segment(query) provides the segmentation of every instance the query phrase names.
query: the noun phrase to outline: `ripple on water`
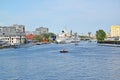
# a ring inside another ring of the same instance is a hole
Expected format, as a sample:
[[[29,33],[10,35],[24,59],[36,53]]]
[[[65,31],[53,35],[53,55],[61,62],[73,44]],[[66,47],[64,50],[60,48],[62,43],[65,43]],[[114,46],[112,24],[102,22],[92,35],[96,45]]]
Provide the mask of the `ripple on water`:
[[[97,44],[95,43],[80,42],[78,46],[76,46],[73,44],[54,44],[38,45],[26,48],[12,49],[8,49],[0,50],[0,79],[5,80],[118,80],[120,79],[119,75],[120,77],[120,48],[116,47],[97,46]],[[69,52],[65,54],[62,54],[58,51],[62,49],[65,49],[69,51]]]

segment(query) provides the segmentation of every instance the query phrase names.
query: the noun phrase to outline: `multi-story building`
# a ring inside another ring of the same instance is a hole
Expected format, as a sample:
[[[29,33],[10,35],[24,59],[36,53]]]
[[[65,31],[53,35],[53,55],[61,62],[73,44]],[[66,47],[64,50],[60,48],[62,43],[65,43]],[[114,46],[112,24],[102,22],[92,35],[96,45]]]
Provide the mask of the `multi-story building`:
[[[48,33],[49,29],[48,31],[48,28],[42,27],[38,27],[40,28],[36,28],[35,33],[39,35],[40,34],[44,33]]]
[[[120,25],[112,25],[110,30],[111,34],[111,37],[120,37]]]
[[[48,33],[49,31],[49,29],[45,27],[38,27],[40,28],[36,28],[35,31],[29,32],[31,31],[26,31],[26,39],[29,41],[31,41],[33,38],[34,37],[37,35],[41,35],[43,33]]]
[[[24,43],[26,39],[25,30],[25,26],[23,25],[18,25],[16,24],[12,26],[0,26],[0,40],[7,42],[9,45],[12,45]]]

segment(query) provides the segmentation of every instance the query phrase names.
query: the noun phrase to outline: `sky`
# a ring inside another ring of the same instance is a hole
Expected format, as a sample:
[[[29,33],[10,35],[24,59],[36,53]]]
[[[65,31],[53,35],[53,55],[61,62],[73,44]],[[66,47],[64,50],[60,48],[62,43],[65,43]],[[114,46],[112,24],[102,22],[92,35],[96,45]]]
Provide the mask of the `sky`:
[[[80,34],[87,34],[88,32],[92,32],[90,33],[95,34],[97,30],[102,29],[106,32],[110,33],[110,26],[113,25],[120,25],[120,0],[0,0],[0,26],[9,26],[15,24],[20,24],[25,25],[26,31],[34,31],[35,29],[36,28],[41,27],[45,27],[49,28],[49,32],[52,32],[57,34],[60,33],[62,29],[66,29],[68,31],[72,30],[72,32],[76,32]]]

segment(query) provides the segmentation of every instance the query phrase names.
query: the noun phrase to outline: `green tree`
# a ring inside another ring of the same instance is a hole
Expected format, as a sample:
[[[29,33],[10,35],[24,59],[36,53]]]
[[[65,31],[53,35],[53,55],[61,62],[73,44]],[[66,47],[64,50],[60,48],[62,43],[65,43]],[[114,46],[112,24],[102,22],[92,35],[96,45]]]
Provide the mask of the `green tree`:
[[[46,38],[46,40],[52,42],[50,38],[51,36],[55,36],[55,34],[53,33],[43,33],[39,36],[41,36],[41,38]]]
[[[41,35],[41,36],[46,38],[47,39],[48,39],[50,35],[48,34],[50,33],[44,33],[42,34]]]
[[[42,37],[39,35],[35,36],[34,35],[33,40],[36,42],[41,42],[42,41]]]
[[[101,30],[96,31],[96,35],[97,41],[104,41],[104,40],[106,36],[106,35],[105,31],[100,29]]]
[[[46,38],[47,41],[49,41],[49,38],[54,35],[55,37],[55,34],[53,33],[43,33],[41,34],[36,36],[32,39],[36,42],[41,42],[43,38]]]
[[[49,42],[53,42],[51,43],[55,42],[56,36],[57,35],[53,33],[49,33]]]
[[[49,39],[49,37],[54,35],[55,37],[55,34],[53,33],[44,33],[42,34],[41,35],[41,36],[47,38],[45,39]]]

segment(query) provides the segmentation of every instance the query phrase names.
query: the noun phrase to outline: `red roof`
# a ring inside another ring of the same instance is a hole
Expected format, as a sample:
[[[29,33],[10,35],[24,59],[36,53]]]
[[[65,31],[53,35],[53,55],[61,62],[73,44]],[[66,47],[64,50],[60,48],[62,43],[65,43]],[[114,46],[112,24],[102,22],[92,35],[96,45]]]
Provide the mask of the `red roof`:
[[[34,36],[35,36],[37,35],[29,34],[27,35],[26,36],[27,40],[32,40]]]

